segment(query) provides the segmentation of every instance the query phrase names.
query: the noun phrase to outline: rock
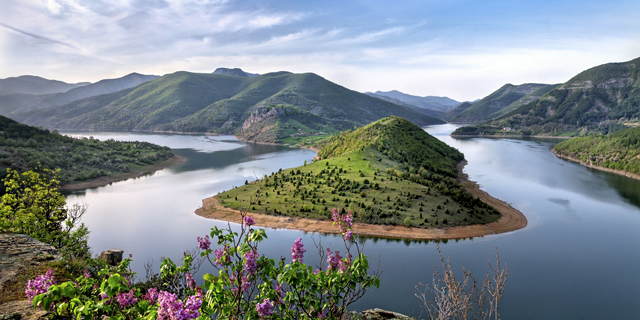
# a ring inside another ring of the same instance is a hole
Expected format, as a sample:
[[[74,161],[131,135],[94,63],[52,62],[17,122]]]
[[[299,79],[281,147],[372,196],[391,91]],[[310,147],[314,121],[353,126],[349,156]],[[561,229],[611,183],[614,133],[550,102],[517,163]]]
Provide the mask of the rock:
[[[8,290],[5,285],[17,280],[16,278],[22,273],[32,268],[36,268],[41,264],[62,259],[56,249],[49,245],[41,242],[26,235],[9,233],[0,233],[0,293],[5,297],[11,294],[4,290]],[[0,304],[0,319],[43,319],[46,312],[40,309],[34,309],[29,301],[25,300],[12,301]],[[8,301],[5,299],[0,300]]]
[[[100,255],[99,254],[99,259],[106,261],[109,265],[116,266],[122,261],[123,255],[123,250],[117,249],[111,249],[107,251],[102,251]]]
[[[384,310],[377,308],[374,309],[364,310],[361,315],[363,319],[371,320],[404,319],[413,319],[403,314]]]

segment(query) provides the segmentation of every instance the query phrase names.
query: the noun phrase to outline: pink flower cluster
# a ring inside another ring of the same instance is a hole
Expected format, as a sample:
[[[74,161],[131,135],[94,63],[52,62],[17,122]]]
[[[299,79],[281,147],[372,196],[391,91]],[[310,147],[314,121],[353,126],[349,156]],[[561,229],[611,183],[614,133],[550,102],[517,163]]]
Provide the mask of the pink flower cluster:
[[[332,208],[332,218],[334,222],[334,226],[337,223],[345,240],[350,241],[352,237],[352,231],[351,231],[353,223],[353,219],[352,212],[348,210],[348,213],[341,215],[336,208]]]
[[[249,216],[244,216],[243,219],[243,226],[248,227],[249,227],[255,224],[255,222],[253,218]]]
[[[256,306],[256,309],[260,317],[264,317],[272,315],[273,311],[272,312],[273,304],[270,300],[271,299],[265,298],[262,303],[258,303]]]
[[[327,264],[328,262],[327,270],[339,270],[344,273],[348,269],[349,265],[349,263],[344,259],[340,256],[339,251],[332,252],[329,248],[326,249],[327,259]]]
[[[128,292],[122,293],[118,293],[116,296],[116,300],[122,309],[123,308],[135,304],[139,300],[135,297],[134,293],[134,289],[132,289]]]
[[[198,246],[201,250],[208,250],[210,247],[211,243],[210,239],[208,235],[207,234],[204,238],[198,237],[197,236]]]
[[[292,262],[296,262],[297,261],[301,263],[303,263],[303,259],[304,253],[306,250],[303,245],[302,240],[303,239],[299,238],[295,240],[293,245],[291,249]]]
[[[177,298],[176,294],[160,291],[158,298],[158,303],[160,306],[158,309],[158,320],[185,320],[198,318],[200,314],[200,309],[202,302],[202,296],[200,295],[189,296],[184,304],[182,301]]]
[[[142,296],[142,299],[148,301],[150,305],[151,304],[155,304],[158,298],[159,292],[158,294],[158,289],[154,287],[155,288],[150,288],[145,295]]]
[[[196,287],[196,283],[192,276],[190,272],[186,272],[185,275],[186,280],[187,284],[187,287],[191,289],[195,289]]]
[[[256,251],[252,250],[246,253],[245,254],[245,264],[244,268],[249,274],[254,275],[257,268],[257,261],[258,255]]]
[[[40,275],[33,279],[28,281],[26,286],[25,293],[29,299],[29,301],[32,301],[34,297],[38,295],[46,292],[50,286],[55,284],[54,273],[54,269],[49,269],[44,275]]]
[[[226,244],[224,248],[220,248],[215,250],[215,263],[222,266],[223,265],[227,264],[229,261],[229,255],[227,251],[228,249]]]

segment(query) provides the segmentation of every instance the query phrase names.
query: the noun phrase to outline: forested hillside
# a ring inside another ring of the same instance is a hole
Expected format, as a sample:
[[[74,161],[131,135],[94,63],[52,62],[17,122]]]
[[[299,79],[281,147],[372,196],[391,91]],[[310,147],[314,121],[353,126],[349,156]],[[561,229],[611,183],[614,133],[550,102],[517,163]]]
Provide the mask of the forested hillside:
[[[562,142],[554,146],[553,151],[558,154],[594,165],[600,166],[611,169],[620,170],[635,174],[640,174],[640,159],[637,158],[640,153],[640,127],[626,129],[609,135],[593,135],[573,138]]]
[[[63,184],[73,182],[93,179],[98,177],[127,172],[138,169],[144,166],[164,161],[173,155],[169,148],[160,146],[145,142],[120,142],[111,140],[103,141],[88,138],[82,139],[77,139],[34,127],[21,124],[5,117],[0,116],[0,177],[4,177],[8,168],[22,172],[30,170],[49,169],[60,169],[60,177]]]
[[[326,131],[336,131],[366,124],[391,115],[403,117],[419,125],[435,124],[444,122],[413,111],[407,108],[353,91],[326,80],[315,74],[294,74],[287,72],[279,72],[251,77],[242,77],[217,74],[201,74],[185,72],[176,72],[127,90],[77,101],[63,106],[17,115],[16,118],[26,123],[53,129],[76,129],[134,131],[158,131],[227,134],[235,134],[244,139],[252,141],[276,143],[295,134],[311,135]],[[289,120],[289,115],[296,117]]]
[[[244,208],[252,212],[298,217],[305,217],[324,220],[331,218],[330,208],[347,208],[353,212],[354,221],[373,224],[400,225],[428,228],[487,223],[498,219],[500,215],[496,210],[463,190],[456,179],[457,173],[456,164],[464,159],[460,152],[431,136],[419,127],[399,117],[388,117],[361,128],[340,133],[321,143],[318,154],[322,159],[300,167],[275,172],[261,180],[238,187],[217,196],[222,205],[236,209]]]

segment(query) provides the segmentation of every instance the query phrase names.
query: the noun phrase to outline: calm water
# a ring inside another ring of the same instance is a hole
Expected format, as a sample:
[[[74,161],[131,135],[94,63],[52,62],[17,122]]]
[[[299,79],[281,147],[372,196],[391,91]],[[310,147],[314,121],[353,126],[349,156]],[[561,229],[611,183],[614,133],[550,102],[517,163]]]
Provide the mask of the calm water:
[[[440,244],[443,253],[458,270],[464,267],[480,277],[488,271],[487,260],[494,260],[494,245],[499,248],[501,261],[510,267],[506,290],[500,309],[501,319],[636,319],[640,313],[640,277],[637,273],[640,268],[640,182],[622,177],[588,169],[556,158],[550,151],[555,141],[547,140],[452,139],[448,135],[455,127],[450,124],[425,128],[428,132],[463,152],[469,163],[464,170],[486,191],[522,211],[530,223],[525,229],[509,233]],[[143,140],[171,147],[175,153],[189,159],[185,165],[166,169],[144,177],[71,194],[68,202],[87,202],[90,206],[85,220],[91,231],[90,245],[97,252],[111,248],[120,248],[134,255],[134,269],[142,272],[144,263],[153,260],[157,268],[161,255],[180,260],[182,251],[196,247],[195,237],[208,233],[212,226],[226,226],[226,223],[197,217],[194,212],[204,198],[276,170],[300,165],[314,156],[312,151],[270,146],[246,145],[231,137],[89,133],[98,139]],[[418,283],[431,283],[433,268],[439,264],[435,243],[368,239],[365,252],[383,272],[380,289],[370,291],[353,309],[379,307],[417,316],[420,312],[415,287]],[[323,245],[335,249],[341,242],[338,237],[285,230],[268,230],[269,238],[259,250],[272,258],[288,257],[292,241],[301,236],[307,248],[312,248],[313,240],[322,240]],[[312,250],[308,250],[304,261],[314,264]]]

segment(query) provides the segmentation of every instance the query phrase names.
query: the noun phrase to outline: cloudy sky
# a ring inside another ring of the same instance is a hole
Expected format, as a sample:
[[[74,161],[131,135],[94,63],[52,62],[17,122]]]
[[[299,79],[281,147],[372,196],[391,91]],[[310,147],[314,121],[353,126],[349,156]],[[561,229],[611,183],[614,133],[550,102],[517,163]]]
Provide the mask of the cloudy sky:
[[[506,83],[520,84],[528,82],[551,83],[563,82],[582,70],[604,63],[626,61],[640,57],[640,1],[599,1],[548,0],[542,1],[448,0],[397,1],[214,0],[0,0],[0,78],[29,74],[70,82],[91,81],[122,76],[132,72],[161,75],[181,70],[210,73],[217,67],[239,67],[251,73],[266,73],[275,71],[312,72],[356,91],[397,90],[420,96],[430,95],[447,96],[460,101],[482,98]]]

